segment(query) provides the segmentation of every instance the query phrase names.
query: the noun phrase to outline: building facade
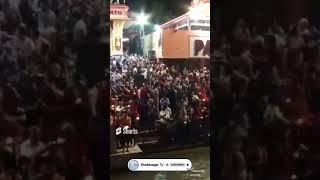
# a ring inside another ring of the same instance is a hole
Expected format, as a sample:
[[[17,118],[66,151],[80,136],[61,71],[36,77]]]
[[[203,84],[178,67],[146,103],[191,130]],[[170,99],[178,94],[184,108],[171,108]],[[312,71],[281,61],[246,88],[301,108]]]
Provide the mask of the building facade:
[[[183,60],[190,59],[210,59],[210,0],[194,0],[191,4],[190,11],[172,20],[161,25],[159,30],[147,36],[146,37],[144,53],[148,54],[151,52],[155,53],[157,58],[162,59],[168,60],[173,59],[179,59]]]
[[[110,54],[113,55],[123,55],[123,29],[126,22],[131,20],[128,16],[128,12],[129,8],[127,5],[118,3],[114,4],[110,4]]]

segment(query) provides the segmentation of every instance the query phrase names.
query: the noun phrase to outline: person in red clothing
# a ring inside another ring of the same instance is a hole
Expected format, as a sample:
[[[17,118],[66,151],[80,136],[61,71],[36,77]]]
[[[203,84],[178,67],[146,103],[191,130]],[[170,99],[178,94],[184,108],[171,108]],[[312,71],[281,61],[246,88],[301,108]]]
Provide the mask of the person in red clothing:
[[[135,101],[130,100],[129,103],[129,116],[130,114],[132,128],[136,128],[136,127],[138,124],[140,119],[138,111],[138,107],[136,103],[133,102]]]
[[[149,93],[149,89],[147,84],[145,83],[143,83],[143,85],[141,89],[140,96],[141,99],[143,99],[147,98],[147,94]]]
[[[86,175],[88,175],[92,172],[90,168],[91,166],[90,162],[85,159],[88,155],[88,142],[87,138],[76,133],[74,128],[75,127],[70,124],[66,124],[62,129],[63,137],[61,138],[65,139],[65,143],[61,147],[63,151],[64,157],[67,164],[74,172],[80,172],[83,174],[75,173],[74,175],[77,176],[82,177]],[[73,176],[71,172],[71,176]]]
[[[69,107],[66,112],[66,116],[74,121],[75,123],[76,128],[79,129],[80,132],[85,133],[85,129],[86,129],[88,125],[88,121],[90,118],[90,106],[89,106],[87,90],[86,88],[78,83],[77,84],[70,88],[66,90],[65,103],[64,101],[65,107]]]
[[[82,156],[81,166],[82,178],[83,176],[85,180],[88,179],[93,179],[93,170],[92,163],[88,158],[87,156]]]
[[[127,126],[128,126],[130,129],[132,125],[130,116],[129,112],[130,113],[129,109],[126,108],[126,109],[121,112],[120,113],[120,126],[123,128]]]
[[[310,117],[304,87],[296,80],[292,80],[289,84],[284,90],[284,92],[285,102],[283,103],[281,108],[289,121],[295,124],[301,125],[310,123]]]
[[[128,111],[126,110],[124,111],[122,111],[120,115],[120,127],[123,129],[130,129],[131,127],[131,119]],[[129,145],[132,144],[132,140],[131,135],[121,133],[119,136],[121,147],[123,149],[123,153],[126,147],[127,150],[125,151],[129,152]]]

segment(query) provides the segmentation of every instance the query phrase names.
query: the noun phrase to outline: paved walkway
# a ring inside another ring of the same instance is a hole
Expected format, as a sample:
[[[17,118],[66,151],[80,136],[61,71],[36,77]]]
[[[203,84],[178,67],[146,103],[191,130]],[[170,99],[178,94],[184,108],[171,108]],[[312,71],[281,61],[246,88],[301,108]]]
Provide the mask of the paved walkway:
[[[129,147],[129,152],[126,151],[126,148],[124,152],[123,153],[123,149],[117,149],[116,153],[115,154],[111,154],[111,156],[118,156],[122,155],[129,154],[141,153],[143,151],[138,147],[140,146],[136,145],[132,147]]]

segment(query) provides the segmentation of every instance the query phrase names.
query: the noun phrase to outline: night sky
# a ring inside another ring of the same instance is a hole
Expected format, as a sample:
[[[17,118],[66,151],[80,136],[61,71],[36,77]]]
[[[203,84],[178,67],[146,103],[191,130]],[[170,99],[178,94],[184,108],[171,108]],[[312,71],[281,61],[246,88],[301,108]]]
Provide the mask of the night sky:
[[[214,0],[213,10],[215,15],[219,17],[221,23],[225,25],[227,29],[230,29],[231,27],[239,17],[243,17],[250,21],[254,21],[258,16],[263,17],[263,23],[271,23],[272,20],[277,20],[281,25],[288,26],[289,24],[296,23],[298,19],[302,17],[306,17],[312,20],[316,24],[320,25],[320,12],[318,9],[320,4],[320,0]]]
[[[160,24],[164,23],[169,20],[179,16],[187,12],[191,4],[191,0],[127,0],[126,3],[130,8],[129,12],[130,11],[135,12],[139,12],[143,11],[146,13],[151,15],[150,20],[152,23],[156,24]]]

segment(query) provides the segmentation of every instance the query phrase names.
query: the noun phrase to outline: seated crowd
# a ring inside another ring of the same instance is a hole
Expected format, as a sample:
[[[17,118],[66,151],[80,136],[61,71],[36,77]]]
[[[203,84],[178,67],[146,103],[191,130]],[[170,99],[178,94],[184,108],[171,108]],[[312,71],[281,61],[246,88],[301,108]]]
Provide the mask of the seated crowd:
[[[166,65],[165,63],[134,55],[130,56],[112,57],[111,64],[111,107],[113,123],[118,127],[124,127],[135,128],[140,131],[159,132],[162,128],[164,131],[159,135],[168,136],[159,139],[165,143],[173,143],[168,141],[180,142],[187,139],[191,140],[205,131],[208,135],[209,129],[209,121],[208,116],[210,91],[209,72],[208,67],[184,66],[179,67]],[[187,134],[191,138],[185,138]],[[202,128],[196,128],[202,125]]]

